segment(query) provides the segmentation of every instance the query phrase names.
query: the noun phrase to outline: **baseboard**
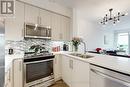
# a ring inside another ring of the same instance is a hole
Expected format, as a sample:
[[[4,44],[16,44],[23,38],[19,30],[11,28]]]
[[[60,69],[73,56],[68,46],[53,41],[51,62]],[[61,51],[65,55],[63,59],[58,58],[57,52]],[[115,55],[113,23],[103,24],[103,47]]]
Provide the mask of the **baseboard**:
[[[63,79],[60,77],[57,78],[55,78],[55,82]]]

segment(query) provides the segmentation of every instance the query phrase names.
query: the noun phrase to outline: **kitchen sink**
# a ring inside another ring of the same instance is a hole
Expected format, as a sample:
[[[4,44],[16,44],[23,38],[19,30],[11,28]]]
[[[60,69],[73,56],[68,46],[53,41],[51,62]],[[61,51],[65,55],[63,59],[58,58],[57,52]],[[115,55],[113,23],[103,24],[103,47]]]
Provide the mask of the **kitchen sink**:
[[[78,53],[71,53],[70,55],[79,57],[84,58],[90,58],[95,57],[90,55]]]

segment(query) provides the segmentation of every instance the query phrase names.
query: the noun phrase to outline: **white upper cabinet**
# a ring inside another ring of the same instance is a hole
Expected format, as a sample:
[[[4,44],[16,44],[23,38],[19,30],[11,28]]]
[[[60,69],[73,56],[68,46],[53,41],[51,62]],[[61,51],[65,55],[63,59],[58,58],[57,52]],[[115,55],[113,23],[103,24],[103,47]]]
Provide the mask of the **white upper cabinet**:
[[[14,18],[10,18],[6,19],[5,24],[5,34],[6,40],[17,40],[15,41],[23,40],[24,36],[24,23],[38,24],[44,27],[51,28],[52,30],[52,40],[70,40],[70,21],[71,19],[67,17],[51,12],[34,6],[30,5],[17,1],[16,2],[16,11],[15,16]]]
[[[15,13],[14,18],[7,18],[5,21],[5,39],[8,40],[15,40],[16,41],[23,40],[23,36],[24,22],[24,4],[20,2],[16,1],[16,9]]]
[[[62,16],[61,17],[61,25],[62,37],[63,40],[70,40],[70,18],[69,18]]]
[[[70,42],[71,38],[71,19],[70,18],[66,18],[66,25],[67,23],[66,30],[67,33],[66,34],[66,40],[69,40]]]
[[[61,16],[56,14],[53,14],[52,17],[52,40],[61,40],[62,38],[62,37],[61,34],[62,36],[61,31]]]
[[[40,9],[40,16],[39,14],[40,20],[40,25],[41,25],[45,27],[51,28],[52,18],[52,13],[48,11]]]
[[[39,24],[40,19],[39,18],[39,8],[26,4],[25,5],[25,23]]]
[[[65,41],[70,40],[70,18],[65,17],[60,15],[54,14],[53,13],[52,20],[52,39],[55,40],[67,40]]]

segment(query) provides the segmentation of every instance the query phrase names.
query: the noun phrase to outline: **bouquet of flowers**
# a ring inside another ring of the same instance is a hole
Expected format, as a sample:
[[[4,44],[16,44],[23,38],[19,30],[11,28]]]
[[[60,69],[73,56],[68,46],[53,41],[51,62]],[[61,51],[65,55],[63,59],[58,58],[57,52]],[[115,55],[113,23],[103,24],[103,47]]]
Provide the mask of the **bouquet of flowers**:
[[[82,40],[81,38],[77,37],[73,37],[72,39],[72,43],[74,47],[75,51],[78,51],[78,47],[80,44]]]

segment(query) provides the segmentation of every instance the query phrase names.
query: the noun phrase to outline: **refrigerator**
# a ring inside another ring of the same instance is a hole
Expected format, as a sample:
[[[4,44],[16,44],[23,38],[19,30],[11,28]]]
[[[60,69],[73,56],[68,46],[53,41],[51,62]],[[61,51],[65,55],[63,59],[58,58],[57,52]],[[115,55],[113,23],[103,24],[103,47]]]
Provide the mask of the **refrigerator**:
[[[5,73],[5,37],[4,39],[5,35],[5,31],[4,22],[0,21],[0,87],[4,87],[4,83]]]

